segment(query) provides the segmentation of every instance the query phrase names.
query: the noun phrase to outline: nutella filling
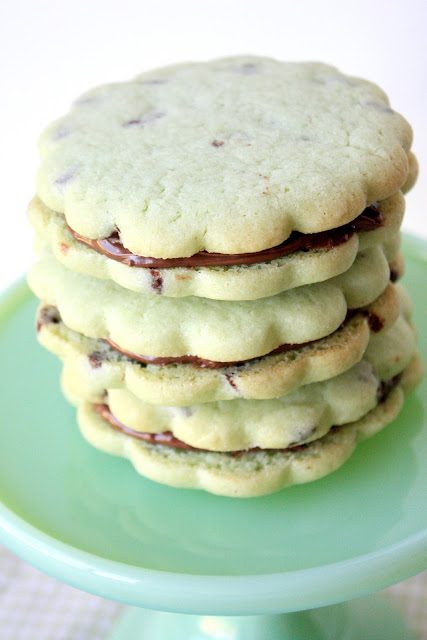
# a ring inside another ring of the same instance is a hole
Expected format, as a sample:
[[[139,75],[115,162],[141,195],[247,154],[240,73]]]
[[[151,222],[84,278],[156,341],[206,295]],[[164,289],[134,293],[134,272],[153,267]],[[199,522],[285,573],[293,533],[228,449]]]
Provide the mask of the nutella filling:
[[[191,355],[187,355],[172,357],[157,357],[137,354],[122,348],[113,341],[109,339],[104,339],[103,342],[107,343],[112,349],[134,361],[146,365],[150,364],[159,366],[176,365],[186,364],[198,368],[208,368],[212,369],[241,366],[255,361],[261,358],[281,353],[295,349],[299,349],[309,345],[313,345],[325,338],[301,343],[287,343],[281,345],[269,353],[257,356],[253,358],[239,361],[215,361]],[[37,331],[39,332],[43,326],[54,323],[58,324],[61,320],[59,313],[56,307],[48,305],[40,309],[37,320]],[[366,309],[356,309],[354,310],[349,310],[343,325],[358,313],[362,313],[368,320],[370,328],[373,332],[378,332],[383,328],[384,322],[380,316]],[[105,354],[100,351],[95,351],[89,355],[89,362],[93,368],[99,368],[105,358]],[[230,378],[229,382],[232,386],[236,386]]]
[[[308,251],[314,249],[330,249],[349,240],[355,232],[364,232],[373,230],[383,225],[384,219],[382,213],[374,203],[367,208],[354,220],[340,227],[322,232],[310,234],[303,234],[299,232],[292,232],[288,239],[277,246],[257,252],[237,254],[225,254],[202,251],[188,257],[166,259],[140,256],[134,254],[123,246],[118,231],[106,238],[100,239],[90,239],[67,227],[75,239],[109,258],[131,267],[157,269],[184,267],[194,268],[204,266],[222,266],[245,265],[271,261],[298,251]],[[161,289],[161,284],[160,274],[151,274],[157,284],[154,288]]]
[[[301,343],[285,343],[268,353],[244,360],[232,361],[215,361],[192,355],[187,355],[172,357],[157,357],[137,354],[122,348],[113,341],[109,339],[104,340],[110,347],[134,361],[144,364],[163,366],[167,365],[188,364],[198,368],[208,368],[212,369],[236,366],[243,366],[264,357],[276,355],[284,352],[302,348],[309,345],[313,345],[325,338]],[[364,309],[357,309],[353,310],[349,310],[343,324],[347,321],[351,320],[357,313],[361,313],[368,318],[368,322],[371,330],[376,333],[383,329],[384,322],[382,318],[371,311]]]
[[[237,361],[215,361],[191,355],[187,355],[172,357],[155,357],[136,354],[130,351],[125,350],[110,339],[104,340],[115,350],[135,361],[145,364],[152,364],[160,366],[175,364],[189,364],[199,368],[208,368],[213,369],[234,366],[241,366],[247,363],[258,359],[265,356],[259,356],[245,360]],[[272,351],[264,355],[273,355],[294,349],[303,347],[311,343],[309,341],[304,343],[288,343],[281,345]]]
[[[112,414],[107,404],[93,404],[94,409],[100,416],[105,421],[114,429],[126,435],[153,445],[160,445],[182,450],[209,453],[213,453],[210,450],[194,447],[175,437],[171,431],[155,433],[140,432],[130,428],[125,425]],[[315,441],[300,444],[294,443],[285,448],[273,449],[263,449],[259,447],[255,447],[244,450],[225,452],[216,452],[234,457],[238,457],[248,452],[264,451],[277,452],[300,451],[304,449]],[[378,404],[383,403],[391,391],[396,387],[400,380],[402,374],[399,374],[390,379],[379,383],[377,395]],[[329,432],[339,429],[341,426],[333,426]]]
[[[107,404],[94,404],[94,409],[101,417],[105,421],[114,429],[126,435],[145,442],[149,444],[155,444],[183,450],[207,453],[212,453],[212,451],[205,449],[197,448],[190,445],[177,438],[169,431],[158,433],[139,432],[126,426],[112,414]],[[262,449],[259,447],[255,447],[245,450],[225,452],[216,452],[232,456],[237,457],[247,452],[262,451],[293,451],[301,449],[308,445],[303,444],[297,444],[289,446],[285,449]]]

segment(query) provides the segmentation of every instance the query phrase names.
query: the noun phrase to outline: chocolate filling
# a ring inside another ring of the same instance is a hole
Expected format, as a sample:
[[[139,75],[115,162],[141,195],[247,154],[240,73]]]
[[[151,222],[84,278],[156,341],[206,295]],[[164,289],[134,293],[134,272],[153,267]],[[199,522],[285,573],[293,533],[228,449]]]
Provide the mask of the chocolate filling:
[[[305,234],[296,231],[292,232],[288,239],[277,246],[257,252],[237,254],[210,253],[205,251],[201,251],[189,257],[163,259],[136,255],[123,246],[118,231],[103,239],[90,239],[67,227],[75,239],[109,258],[131,267],[158,269],[182,267],[192,268],[204,266],[222,266],[245,265],[266,262],[283,257],[297,251],[308,251],[314,249],[330,249],[349,240],[355,232],[364,232],[373,230],[383,225],[384,219],[382,213],[374,203],[367,208],[354,220],[340,227],[319,233]],[[152,287],[157,290],[161,289],[161,284]]]
[[[207,453],[212,453],[212,451],[191,446],[176,437],[169,431],[158,433],[139,432],[126,426],[113,415],[107,404],[93,404],[95,410],[101,417],[105,421],[114,429],[126,435],[150,444],[166,446],[182,450],[193,451]],[[238,457],[248,452],[264,451],[275,452],[301,451],[310,445],[313,441],[301,444],[296,443],[291,445],[286,448],[276,449],[263,449],[259,447],[254,447],[249,449],[227,452],[216,452],[234,457]],[[384,402],[391,391],[396,387],[400,380],[402,374],[399,374],[388,380],[379,382],[377,396],[378,404]],[[332,431],[340,428],[340,426],[333,426],[330,431]]]
[[[302,348],[306,346],[315,344],[325,338],[301,343],[285,343],[268,353],[244,360],[232,361],[215,361],[191,355],[187,355],[172,357],[157,357],[142,355],[123,349],[113,341],[109,339],[104,340],[110,347],[134,361],[144,364],[150,364],[160,366],[179,364],[188,364],[200,368],[208,368],[212,369],[236,366],[241,366],[267,356],[277,355],[284,352]],[[371,311],[364,309],[348,310],[344,323],[352,319],[357,313],[361,313],[368,318],[368,322],[371,330],[376,333],[380,331],[384,325],[384,320],[379,316]],[[231,386],[236,386],[232,380],[228,380]]]
[[[135,354],[134,352],[128,351],[122,348],[110,339],[104,340],[115,350],[133,360],[143,364],[152,364],[160,366],[175,364],[189,364],[199,368],[208,368],[213,369],[234,366],[242,366],[247,363],[258,359],[265,356],[258,356],[246,360],[236,361],[214,361],[191,355],[187,355],[172,357],[157,357]],[[287,343],[282,345],[265,355],[273,355],[294,349],[304,347],[312,342],[306,342],[304,343]]]
[[[209,453],[213,453],[211,451],[194,447],[177,438],[169,431],[158,433],[139,432],[126,426],[112,414],[107,404],[94,404],[94,409],[101,417],[105,421],[114,429],[126,435],[145,442],[149,444],[156,444],[182,450]],[[306,447],[307,445],[296,444],[284,449],[262,449],[259,447],[255,447],[245,450],[226,452],[222,454],[237,457],[247,452],[262,451],[295,451]]]
[[[145,365],[150,364],[161,366],[184,364],[199,368],[208,368],[212,369],[241,366],[267,356],[274,355],[295,349],[299,349],[311,344],[315,344],[324,338],[319,339],[302,343],[288,343],[281,345],[269,353],[254,357],[249,359],[238,361],[214,361],[191,355],[187,355],[172,357],[155,357],[137,354],[122,348],[113,341],[109,339],[104,340],[111,348],[132,360]],[[350,320],[358,313],[362,313],[368,320],[370,328],[373,332],[378,332],[383,328],[384,322],[382,318],[376,314],[366,309],[348,310],[344,323]],[[56,307],[51,306],[41,307],[37,320],[37,331],[40,331],[43,326],[51,323],[58,324],[61,320],[59,312]],[[105,358],[105,354],[100,351],[95,351],[89,355],[89,362],[93,368],[99,368]],[[236,389],[236,384],[232,377],[228,373],[226,376],[227,380],[232,387]]]

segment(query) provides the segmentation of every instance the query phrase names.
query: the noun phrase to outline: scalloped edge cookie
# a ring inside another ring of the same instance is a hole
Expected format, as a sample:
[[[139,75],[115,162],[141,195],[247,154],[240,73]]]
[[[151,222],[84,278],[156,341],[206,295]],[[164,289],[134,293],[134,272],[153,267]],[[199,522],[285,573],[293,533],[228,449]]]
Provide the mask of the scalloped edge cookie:
[[[402,194],[398,193],[377,205],[384,217],[384,224],[377,229],[367,232],[356,233],[347,241],[329,249],[299,251],[279,259],[250,265],[238,265],[227,267],[207,267],[155,269],[153,274],[151,269],[131,267],[104,256],[75,239],[67,228],[64,216],[48,209],[36,196],[29,205],[29,218],[37,233],[36,246],[40,249],[47,245],[58,261],[71,270],[102,279],[111,280],[125,288],[145,294],[162,295],[168,297],[195,296],[221,300],[250,300],[274,295],[283,291],[304,285],[327,280],[349,270],[358,252],[382,244],[388,261],[393,258],[398,234],[404,214],[405,204]],[[160,280],[161,288],[157,287]]]
[[[407,183],[410,174],[412,129],[403,117],[391,109],[386,94],[371,82],[341,74],[336,68],[318,63],[287,63],[251,55],[195,63],[190,63],[145,73],[128,82],[111,84],[93,89],[75,103],[70,113],[50,125],[40,137],[41,164],[37,179],[37,194],[50,209],[64,214],[71,228],[88,238],[104,238],[119,230],[122,244],[135,254],[162,258],[191,256],[201,250],[229,254],[259,251],[282,243],[294,229],[307,234],[334,228],[356,218],[369,204],[389,197]]]
[[[154,481],[176,487],[200,489],[219,495],[244,498],[269,494],[291,485],[314,481],[338,469],[350,457],[359,441],[373,436],[397,417],[403,405],[404,395],[414,388],[422,377],[423,369],[420,357],[416,355],[405,371],[399,383],[388,395],[386,399],[358,421],[338,428],[300,450],[292,452],[249,452],[236,457],[227,454],[186,451],[177,451],[161,445],[149,445],[114,430],[95,412],[91,404],[83,404],[78,410],[78,422],[83,437],[96,448],[110,454],[127,458],[138,473]]]
[[[160,433],[171,432],[174,437],[193,447],[215,451],[236,451],[259,447],[263,449],[288,447],[303,444],[320,438],[332,427],[355,421],[363,416],[376,405],[380,382],[389,380],[401,373],[409,363],[415,351],[415,338],[413,326],[401,316],[387,332],[383,332],[380,341],[371,341],[365,357],[342,374],[313,384],[303,386],[287,395],[276,399],[262,400],[237,399],[179,407],[159,405],[143,402],[130,392],[122,389],[106,389],[101,403],[108,406],[115,419],[132,430],[149,433]],[[85,401],[91,401],[90,394],[79,379],[64,370],[62,378],[62,388],[67,399],[73,404],[78,405]]]
[[[397,319],[400,312],[408,318],[411,308],[408,296],[401,285],[389,284],[381,296],[364,310],[359,312],[332,334],[312,344],[275,355],[265,356],[242,366],[217,369],[196,368],[190,365],[141,365],[122,355],[101,341],[85,337],[68,328],[60,321],[39,324],[38,338],[41,344],[61,358],[65,367],[91,394],[92,402],[100,402],[105,388],[126,388],[143,401],[159,404],[183,406],[195,403],[227,400],[239,397],[250,399],[267,399],[284,395],[303,385],[317,382],[338,375],[352,366],[362,358],[370,339],[369,318],[367,314],[372,314],[376,330],[386,331]]]

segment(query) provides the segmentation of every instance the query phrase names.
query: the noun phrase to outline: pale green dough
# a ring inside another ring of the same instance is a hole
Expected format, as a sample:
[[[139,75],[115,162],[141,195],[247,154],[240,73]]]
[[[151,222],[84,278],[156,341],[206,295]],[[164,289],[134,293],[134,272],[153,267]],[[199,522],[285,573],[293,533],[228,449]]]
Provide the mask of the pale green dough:
[[[124,289],[115,284],[68,271],[48,253],[30,270],[29,283],[35,294],[43,301],[57,307],[64,322],[68,327],[89,337],[110,339],[125,349],[134,353],[155,356],[178,356],[189,354],[212,360],[228,362],[256,357],[270,352],[284,343],[301,343],[321,338],[335,331],[343,321],[348,309],[367,305],[378,297],[386,287],[389,279],[389,267],[382,251],[377,247],[360,253],[351,268],[345,273],[331,280],[290,290],[269,298],[247,301],[219,301],[193,297],[173,299],[152,295],[145,296]]]
[[[37,182],[37,194],[50,209],[64,214],[70,226],[84,236],[102,238],[119,229],[123,244],[136,254],[159,257],[189,256],[201,250],[224,253],[254,252],[281,243],[294,229],[306,233],[334,228],[356,217],[370,203],[387,198],[412,181],[414,162],[408,157],[413,135],[407,122],[389,107],[388,99],[380,88],[362,79],[347,77],[334,68],[320,63],[285,63],[266,58],[239,57],[188,64],[143,73],[132,81],[107,85],[94,89],[77,101],[69,114],[52,124],[40,139],[41,162]]]

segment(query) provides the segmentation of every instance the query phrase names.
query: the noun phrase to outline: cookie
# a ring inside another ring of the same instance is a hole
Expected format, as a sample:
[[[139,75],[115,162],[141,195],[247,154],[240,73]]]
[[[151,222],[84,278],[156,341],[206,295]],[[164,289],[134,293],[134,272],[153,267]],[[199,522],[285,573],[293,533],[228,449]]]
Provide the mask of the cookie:
[[[223,453],[179,450],[169,446],[148,444],[114,429],[96,412],[93,405],[89,403],[82,404],[78,410],[78,420],[82,434],[93,446],[108,453],[128,458],[138,473],[158,482],[179,487],[203,489],[215,494],[234,497],[253,497],[275,492],[289,485],[309,482],[320,478],[338,469],[352,454],[358,441],[372,436],[394,420],[400,411],[404,400],[404,394],[416,385],[422,374],[422,367],[419,359],[416,355],[398,382],[375,407],[359,420],[331,431],[321,438],[305,446],[285,451],[254,451],[235,456]]]
[[[380,381],[393,379],[407,366],[415,350],[415,341],[412,328],[402,316],[388,332],[383,332],[381,344],[371,341],[365,358],[341,375],[317,383],[306,385],[280,398],[267,400],[234,400],[181,407],[161,406],[143,402],[127,390],[106,389],[101,401],[119,422],[132,430],[153,434],[170,433],[185,444],[201,449],[220,451],[236,451],[257,448],[284,448],[309,442],[322,436],[334,425],[341,425],[359,419],[376,405]],[[64,371],[63,388],[67,398],[76,405],[86,400],[92,400],[88,391],[78,379]]]
[[[200,358],[227,363],[245,360],[263,355],[285,344],[311,341],[328,335],[337,329],[345,318],[348,309],[365,306],[377,298],[386,287],[390,276],[389,267],[382,250],[378,246],[360,253],[348,272],[328,281],[296,288],[268,298],[246,301],[219,301],[193,297],[173,299],[160,296],[144,296],[124,289],[112,283],[70,272],[48,254],[29,272],[29,283],[35,294],[46,303],[57,307],[62,318],[68,327],[89,337],[108,339],[125,352],[152,357],[171,357],[196,356]]]
[[[74,387],[80,384],[92,402],[101,402],[105,389],[126,389],[145,402],[179,406],[237,398],[266,399],[282,396],[303,385],[321,381],[341,374],[359,361],[365,352],[369,341],[376,332],[387,331],[396,321],[400,312],[407,318],[410,312],[407,298],[401,286],[390,284],[382,295],[368,307],[357,312],[346,320],[340,328],[328,336],[301,347],[297,346],[281,353],[256,359],[241,366],[216,368],[198,367],[191,364],[165,365],[146,365],[126,357],[103,341],[88,338],[71,330],[63,323],[57,310],[51,307],[41,306],[38,313],[38,336],[41,344],[61,358],[67,377],[74,379]]]
[[[128,289],[145,294],[149,293],[171,297],[195,296],[225,300],[245,300],[271,296],[285,290],[329,279],[348,270],[354,262],[357,252],[382,244],[388,260],[392,259],[396,251],[397,237],[404,213],[404,197],[398,193],[388,199],[377,204],[376,209],[381,216],[379,225],[364,221],[370,231],[349,232],[342,235],[326,232],[315,236],[325,236],[326,246],[317,245],[312,236],[299,235],[298,241],[306,240],[306,246],[317,248],[296,249],[282,257],[264,262],[245,264],[163,268],[137,267],[129,265],[129,254],[119,259],[116,254],[109,257],[78,241],[69,230],[63,215],[51,211],[37,198],[32,199],[29,209],[29,217],[37,232],[37,245],[41,248],[48,246],[60,262],[71,270],[98,278],[111,280]],[[292,247],[298,246],[294,239],[291,243]]]
[[[78,99],[68,114],[48,127],[41,137],[37,192],[29,208],[39,260],[29,273],[29,285],[41,301],[36,323],[40,342],[63,359],[62,385],[66,397],[78,407],[78,420],[84,437],[97,448],[130,459],[139,474],[174,486],[200,488],[222,495],[250,497],[319,478],[341,466],[361,439],[372,435],[398,415],[405,392],[416,384],[421,374],[408,296],[397,281],[404,269],[399,245],[405,193],[414,185],[418,171],[409,124],[390,107],[387,97],[379,87],[319,63],[284,63],[266,58],[243,56],[174,66],[142,74],[131,81],[100,86]]]
[[[266,58],[238,57],[193,63],[142,74],[131,81],[102,86],[87,93],[75,103],[69,114],[52,124],[40,138],[41,165],[37,177],[37,195],[51,210],[64,214],[69,227],[86,238],[102,239],[117,234],[124,247],[140,256],[163,258],[187,257],[203,251],[225,254],[253,253],[281,244],[292,232],[315,233],[336,228],[354,219],[368,206],[394,194],[408,182],[412,133],[408,123],[391,108],[383,91],[368,81],[343,75],[333,67],[317,63],[285,63]]]

